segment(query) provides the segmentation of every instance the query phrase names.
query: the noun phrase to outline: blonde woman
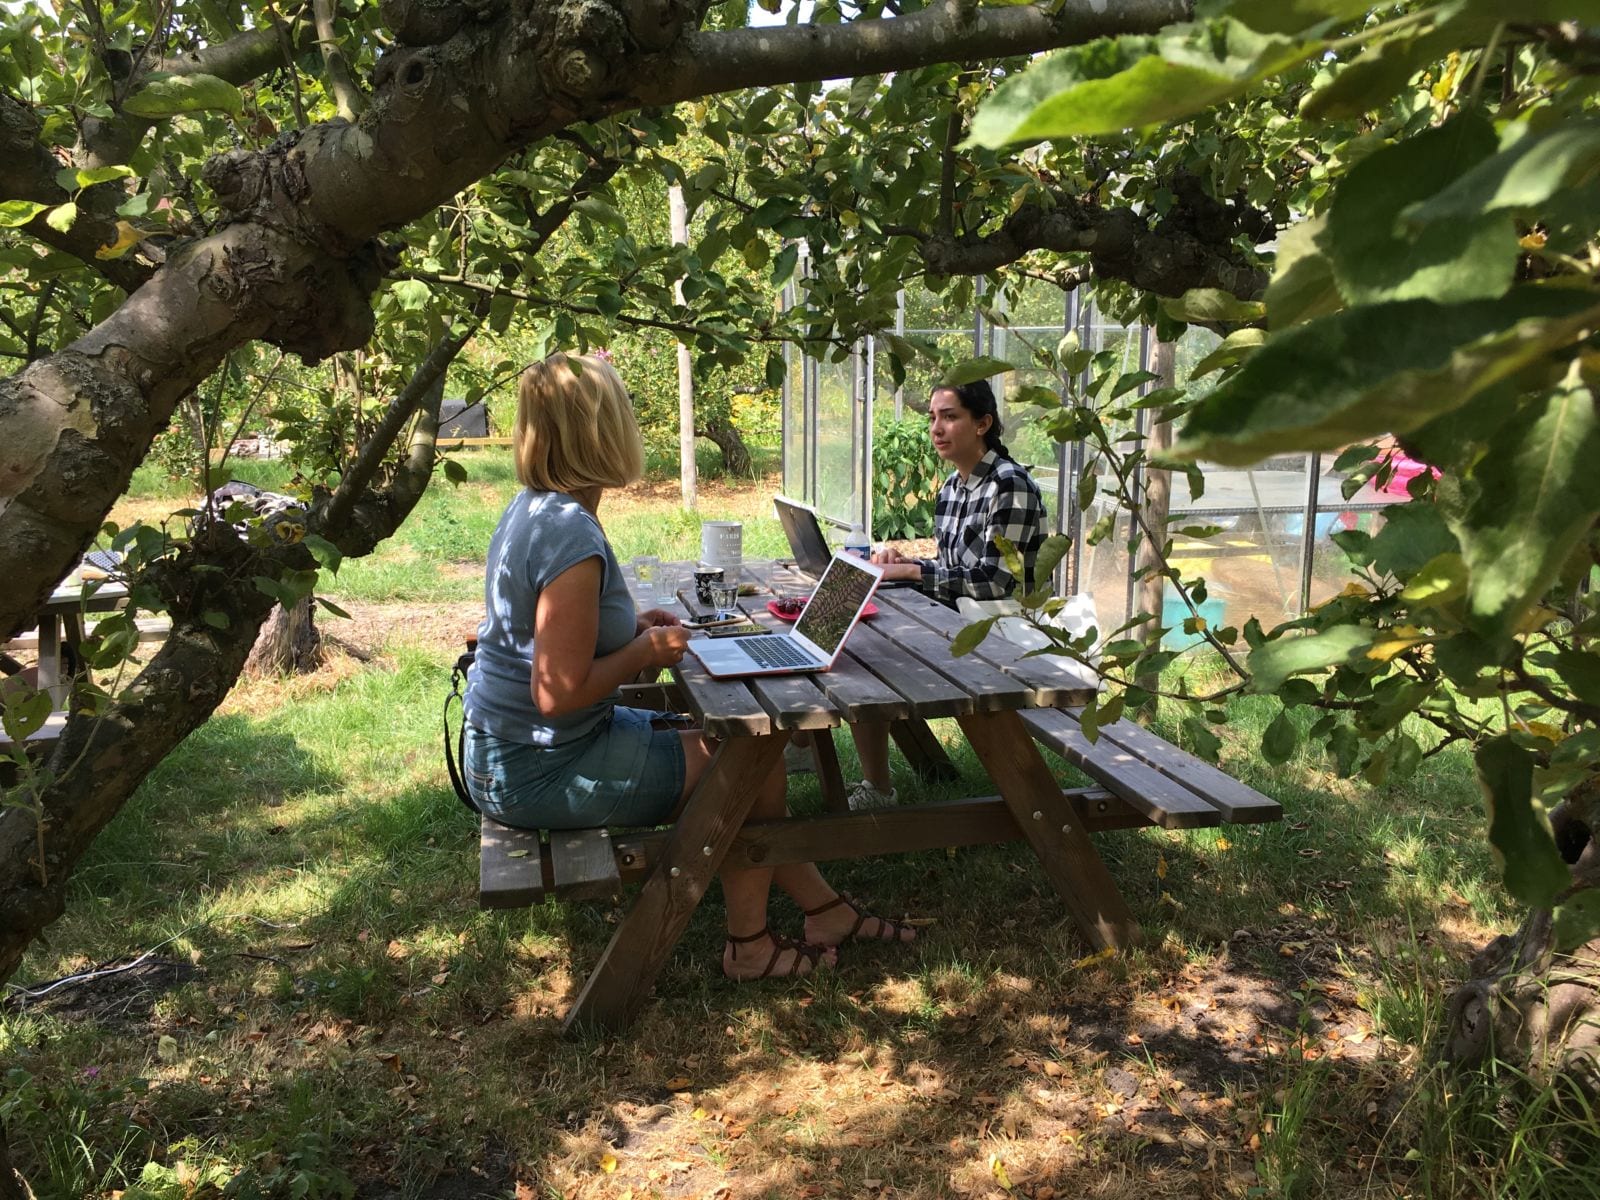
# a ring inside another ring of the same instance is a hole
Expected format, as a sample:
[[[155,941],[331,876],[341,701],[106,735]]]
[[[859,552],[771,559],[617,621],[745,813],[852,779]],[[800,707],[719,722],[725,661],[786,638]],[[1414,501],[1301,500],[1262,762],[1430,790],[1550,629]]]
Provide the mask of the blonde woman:
[[[511,826],[548,829],[659,825],[671,821],[705,771],[713,749],[700,731],[670,726],[662,714],[617,705],[617,689],[642,671],[675,665],[685,653],[687,634],[674,615],[655,608],[637,614],[598,515],[605,490],[634,483],[643,471],[643,446],[626,389],[610,364],[598,357],[557,354],[529,368],[520,383],[513,453],[522,490],[508,505],[490,542],[486,567],[485,612],[466,698],[465,776],[469,790],[484,815]],[[849,938],[909,942],[915,931],[866,912],[828,885],[812,863],[722,873],[728,935],[721,967],[731,979],[803,975],[835,961],[837,944]],[[801,942],[773,933],[766,920],[768,895],[774,881],[807,913]],[[761,782],[751,819],[779,817],[786,811],[782,768]]]

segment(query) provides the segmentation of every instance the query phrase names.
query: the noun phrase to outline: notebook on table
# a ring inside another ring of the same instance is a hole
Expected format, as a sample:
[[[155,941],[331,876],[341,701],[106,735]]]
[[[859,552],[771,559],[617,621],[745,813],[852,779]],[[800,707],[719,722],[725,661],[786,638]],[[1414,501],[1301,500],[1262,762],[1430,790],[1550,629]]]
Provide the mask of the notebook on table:
[[[715,679],[825,671],[832,666],[852,629],[858,623],[881,579],[882,567],[850,556],[836,555],[830,559],[808,603],[789,632],[713,639],[691,639],[687,647]]]

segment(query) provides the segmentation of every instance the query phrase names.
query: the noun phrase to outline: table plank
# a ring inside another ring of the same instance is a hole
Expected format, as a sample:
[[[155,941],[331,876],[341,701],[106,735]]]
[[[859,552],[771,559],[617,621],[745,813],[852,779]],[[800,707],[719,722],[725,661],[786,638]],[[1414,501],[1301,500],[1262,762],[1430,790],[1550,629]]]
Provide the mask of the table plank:
[[[950,652],[950,640],[909,616],[893,602],[886,600],[871,624],[871,631],[908,651],[963,690],[971,700],[974,711],[991,711],[1039,706],[1040,702],[1028,684],[1003,672],[989,663],[971,656],[955,657]]]
[[[1041,706],[1083,705],[1093,699],[1099,691],[1099,679],[1084,665],[1066,656],[1045,654],[1028,657],[1026,649],[991,632],[971,655],[1026,683],[1036,691]],[[888,603],[948,639],[952,639],[970,623],[957,611],[922,593],[909,589],[896,589]]]
[[[1100,739],[1134,754],[1163,775],[1178,781],[1216,807],[1227,823],[1263,823],[1282,819],[1282,809],[1279,803],[1212,765],[1184,751],[1130,720],[1123,719],[1099,728]],[[1063,715],[1075,720],[1072,709],[1063,709]]]
[[[909,703],[912,715],[928,718],[960,715],[974,710],[976,704],[967,690],[930,666],[921,658],[875,629],[876,617],[873,622],[858,623],[846,644],[844,652],[865,669],[900,694]]]
[[[1092,744],[1068,713],[1053,709],[1025,710],[1019,715],[1033,736],[1086,774],[1145,814],[1151,822],[1165,828],[1194,828],[1218,825],[1223,818],[1218,808],[1177,781],[1149,766],[1142,758],[1102,737]]]

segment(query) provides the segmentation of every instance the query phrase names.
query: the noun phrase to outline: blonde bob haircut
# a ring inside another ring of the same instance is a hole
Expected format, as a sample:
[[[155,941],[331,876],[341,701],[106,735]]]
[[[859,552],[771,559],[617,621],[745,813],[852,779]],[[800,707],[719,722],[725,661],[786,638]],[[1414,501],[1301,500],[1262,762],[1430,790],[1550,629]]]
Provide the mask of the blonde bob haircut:
[[[514,454],[518,478],[529,490],[571,493],[593,487],[611,488],[629,485],[642,477],[644,456],[642,439],[625,385],[609,363],[594,355],[572,356],[559,352],[527,368],[520,380],[518,409],[514,430]]]

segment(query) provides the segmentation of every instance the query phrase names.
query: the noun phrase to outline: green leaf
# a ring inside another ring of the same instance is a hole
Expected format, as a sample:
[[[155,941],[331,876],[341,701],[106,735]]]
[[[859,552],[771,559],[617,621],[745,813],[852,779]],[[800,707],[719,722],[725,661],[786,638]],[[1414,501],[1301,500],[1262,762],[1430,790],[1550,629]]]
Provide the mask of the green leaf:
[[[80,169],[75,172],[75,182],[79,189],[120,178],[128,177],[135,174],[133,168],[126,165],[114,164],[94,168]]]
[[[1600,705],[1600,657],[1592,653],[1565,648],[1555,655],[1555,671],[1578,698],[1588,704]]]
[[[63,233],[69,231],[75,223],[78,215],[78,206],[72,202],[65,202],[51,209],[45,217],[45,222],[50,228]]]
[[[1468,569],[1468,622],[1486,637],[1505,636],[1521,614],[1540,599],[1571,552],[1600,514],[1600,425],[1593,398],[1574,370],[1563,388],[1527,404],[1517,420],[1510,424],[1477,472],[1479,494],[1456,527]]]
[[[590,195],[572,205],[574,211],[618,233],[628,233],[627,221],[617,209],[597,195]]]
[[[1174,455],[1188,461],[1205,460],[1227,465],[1249,465],[1272,454],[1287,451],[1339,451],[1350,443],[1392,433],[1403,434],[1454,408],[1574,338],[1592,321],[1587,294],[1562,289],[1523,287],[1500,300],[1441,305],[1423,300],[1396,301],[1344,311],[1275,334],[1230,378],[1197,403],[1189,416]]]
[[[1432,197],[1477,163],[1495,153],[1494,129],[1480,115],[1465,115],[1373,153],[1353,167],[1337,189],[1328,216],[1327,243],[1340,292],[1351,305],[1415,298],[1444,302],[1497,298],[1510,286],[1520,252],[1513,223],[1498,215],[1475,212],[1431,223],[1420,231],[1401,227],[1400,214],[1415,203]]]
[[[1262,754],[1268,763],[1281,764],[1288,761],[1293,755],[1299,740],[1298,728],[1286,711],[1280,711],[1264,732],[1262,742]]]
[[[0,708],[0,721],[9,739],[16,743],[20,743],[44,726],[52,710],[52,698],[48,691],[40,690],[24,693],[20,691],[7,691],[3,704]]]
[[[207,74],[177,75],[152,75],[146,85],[123,102],[122,109],[127,114],[153,120],[202,111],[217,111],[237,116],[242,112],[243,100],[239,89],[221,78]]]
[[[1273,277],[1269,283],[1264,298],[1268,327],[1276,333],[1293,325],[1338,311],[1343,305],[1326,250],[1326,216],[1318,215],[1291,226],[1279,238]]]
[[[221,630],[228,629],[231,625],[231,619],[227,613],[219,610],[207,610],[201,613],[201,618],[204,623],[214,628]]]
[[[1458,552],[1444,552],[1427,562],[1413,573],[1399,596],[1406,604],[1420,606],[1439,606],[1458,598],[1466,592],[1467,573],[1464,561]]]
[[[337,604],[323,596],[317,595],[315,599],[316,603],[329,612],[342,619],[353,619],[349,613]]]
[[[1533,756],[1504,733],[1481,744],[1475,756],[1477,776],[1488,809],[1490,844],[1503,869],[1507,890],[1516,899],[1536,908],[1550,907],[1557,895],[1571,885],[1571,875],[1557,848],[1543,810],[1532,797]]]
[[[790,243],[781,250],[774,260],[770,277],[771,286],[781,287],[787,283],[793,274],[798,261],[798,243]]]
[[[1577,892],[1555,908],[1553,914],[1553,932],[1556,949],[1563,953],[1570,953],[1600,934],[1600,890],[1591,887]]]
[[[1260,301],[1241,300],[1230,293],[1214,288],[1195,288],[1187,291],[1180,297],[1161,300],[1160,309],[1173,320],[1201,324],[1249,322],[1260,319],[1266,310]]]
[[[1335,627],[1324,632],[1302,636],[1289,635],[1267,642],[1250,654],[1248,664],[1252,677],[1251,690],[1258,693],[1275,693],[1291,675],[1320,670],[1345,662],[1354,656],[1364,653],[1374,640],[1375,630],[1364,626],[1349,625]]]
[[[443,472],[447,480],[456,486],[468,481],[468,473],[466,469],[458,460],[448,458],[441,460]]]
[[[431,290],[427,284],[418,280],[400,280],[391,284],[391,292],[399,306],[405,311],[420,311],[425,309],[431,301],[432,295]]]
[[[983,641],[998,618],[989,617],[966,626],[956,634],[951,643],[951,655],[957,657],[962,656],[972,651]]]
[[[1251,28],[1266,33],[1296,33],[1329,20],[1343,20],[1364,14],[1371,6],[1370,0],[1236,0],[1227,7],[1228,14]]]
[[[1383,510],[1384,527],[1373,537],[1367,547],[1373,566],[1406,582],[1427,564],[1441,556],[1458,552],[1460,547],[1438,507],[1430,503],[1412,503],[1391,506]]]
[[[15,228],[23,226],[51,206],[46,204],[23,200],[9,200],[0,203],[0,228]]]
[[[1221,738],[1215,733],[1199,718],[1190,716],[1183,721],[1183,728],[1193,752],[1207,761],[1214,763],[1218,761],[1222,745]]]
[[[1101,135],[1182,118],[1244,93],[1257,82],[1294,66],[1321,49],[1320,43],[1300,42],[1254,32],[1237,21],[1225,20],[1176,26],[1155,37],[1128,37],[1071,47],[1037,61],[1022,74],[1002,84],[975,114],[968,145],[999,147],[1010,143]]]
[[[1537,134],[1524,123],[1513,124],[1501,142],[1508,147],[1472,167],[1430,198],[1410,207],[1402,214],[1405,221],[1415,227],[1475,218],[1482,214],[1508,210],[1531,211],[1539,208],[1560,192],[1580,186],[1600,170],[1600,121],[1591,118],[1569,120]]]
[[[1017,366],[1005,360],[984,356],[964,360],[952,367],[941,376],[937,386],[954,387],[964,384],[988,379],[1001,374],[1018,370]]]
[[[313,556],[320,566],[336,574],[342,561],[342,552],[336,545],[317,534],[309,533],[303,539],[303,543]]]
[[[1450,47],[1450,35],[1446,33],[1441,37],[1432,36],[1391,38],[1368,48],[1358,57],[1334,74],[1331,80],[1308,95],[1300,109],[1300,116],[1310,121],[1351,119],[1380,108],[1405,87],[1412,76],[1439,57]]]
[[[1248,327],[1231,332],[1217,347],[1197,362],[1190,375],[1191,380],[1201,378],[1210,373],[1236,364],[1245,360],[1266,341],[1266,330],[1254,327]]]

